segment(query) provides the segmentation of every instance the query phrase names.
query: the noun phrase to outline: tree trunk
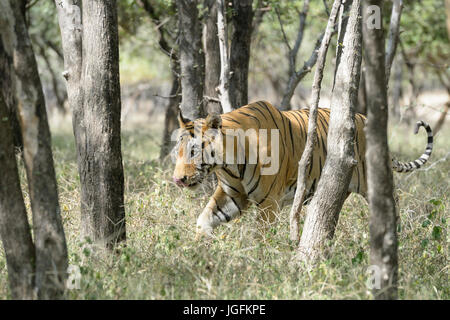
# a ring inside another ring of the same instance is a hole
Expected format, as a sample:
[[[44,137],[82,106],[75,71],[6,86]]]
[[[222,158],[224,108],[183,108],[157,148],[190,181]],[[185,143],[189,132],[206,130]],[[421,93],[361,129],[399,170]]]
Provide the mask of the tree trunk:
[[[119,69],[118,26],[116,1],[107,0],[95,1],[84,0],[82,4],[83,12],[82,16],[83,26],[83,63],[82,82],[84,86],[83,99],[83,113],[84,137],[79,137],[78,143],[83,143],[83,153],[79,162],[82,187],[82,216],[83,234],[111,249],[119,242],[125,240],[124,180],[121,147],[121,125],[120,121],[121,109]]]
[[[338,219],[339,213],[348,194],[348,190],[354,167],[357,162],[355,158],[355,111],[357,103],[361,61],[361,0],[347,0],[341,7],[340,27],[338,41],[337,55],[335,77],[332,92],[330,120],[327,141],[327,154],[323,170],[314,196],[308,207],[305,223],[296,256],[303,261],[316,261],[323,252],[322,248],[326,240],[333,238]],[[343,21],[343,13],[349,11],[348,23]]]
[[[182,101],[180,107],[183,117],[193,120],[204,116],[203,100],[204,78],[204,57],[202,49],[202,41],[201,30],[198,15],[198,0],[177,0],[179,24],[179,42],[181,73]]]
[[[9,118],[12,131],[14,146],[20,150],[23,150],[23,144],[21,131],[17,113],[17,102],[15,97],[15,93],[13,67],[13,58],[12,45],[4,45],[9,38],[7,33],[7,28],[6,24],[9,23],[8,19],[13,19],[13,17],[6,14],[6,10],[3,10],[3,16],[1,16],[0,35],[0,92],[2,95],[6,104],[8,112],[8,118]]]
[[[10,123],[10,116],[2,94],[0,94],[0,172],[2,179],[0,179],[0,233],[7,262],[8,276],[12,299],[34,299],[34,266],[35,260],[34,245],[32,241],[28,220],[21,189],[14,150],[13,139]]]
[[[358,92],[358,103],[357,107],[356,112],[365,115],[367,111],[367,94],[365,80],[365,67],[363,62],[362,60],[361,69],[360,80]]]
[[[389,83],[391,67],[395,56],[398,41],[400,22],[401,15],[403,7],[403,0],[394,0],[392,9],[388,39],[385,64],[386,81],[387,85]]]
[[[221,102],[222,108],[225,113],[229,112],[233,110],[231,103],[230,88],[230,61],[228,53],[228,30],[226,21],[225,6],[225,0],[217,0],[217,4],[218,8],[217,13],[217,24],[218,34],[220,53],[220,60],[221,64],[219,86],[219,97]]]
[[[161,18],[160,14],[158,14],[152,4],[149,0],[138,0],[137,2],[148,14],[154,23],[159,36],[158,44],[159,44],[161,52],[169,57],[170,61],[170,66],[172,73],[172,82],[169,99],[166,108],[165,119],[165,123],[160,151],[160,160],[163,161],[170,152],[174,145],[174,143],[171,139],[171,133],[178,128],[178,122],[177,117],[178,111],[178,107],[181,101],[181,95],[180,93],[181,89],[179,81],[180,68],[180,64],[177,52],[174,48],[167,40],[166,36],[170,37],[170,33],[166,30]]]
[[[40,55],[44,61],[46,67],[51,79],[50,79],[53,91],[56,101],[56,108],[62,115],[66,115],[66,110],[64,105],[66,98],[65,92],[60,93],[58,82],[57,74],[54,70],[46,51],[45,47],[36,40],[35,43],[38,48]]]
[[[231,22],[233,27],[233,31],[230,52],[230,68],[231,72],[230,85],[230,96],[232,109],[235,109],[248,103],[248,80],[250,53],[252,30],[252,22],[254,14],[252,8],[252,0],[232,0],[233,12]]]
[[[310,109],[308,124],[308,129],[306,145],[301,158],[299,162],[297,182],[297,186],[294,201],[290,213],[290,239],[293,241],[298,241],[299,237],[299,217],[303,203],[305,199],[306,189],[306,175],[308,166],[311,165],[312,155],[317,138],[317,112],[320,96],[321,84],[323,77],[323,72],[326,60],[327,52],[334,29],[339,8],[341,4],[341,0],[335,0],[330,15],[324,36],[317,54],[317,68],[314,75],[312,90],[312,103]]]
[[[394,61],[393,66],[393,80],[394,82],[392,88],[392,104],[390,108],[391,114],[395,119],[400,119],[400,102],[403,94],[402,89],[403,72],[402,67],[403,62],[401,58],[398,54]],[[437,132],[433,129],[434,134]]]
[[[388,109],[387,100],[385,58],[384,52],[385,44],[383,29],[369,29],[367,24],[363,23],[363,35],[365,51],[367,93],[368,97],[368,107],[366,131],[366,155],[370,220],[369,226],[370,232],[370,245],[371,249],[370,260],[371,265],[377,266],[375,276],[379,277],[380,288],[373,288],[373,293],[376,299],[395,299],[397,295],[397,270],[398,266],[397,255],[396,210],[393,194],[393,176],[391,168],[387,138]],[[363,21],[368,21],[370,13],[368,6],[373,5],[382,6],[382,0],[366,0],[363,7]]]
[[[169,101],[166,108],[165,121],[162,143],[160,151],[160,160],[163,161],[170,152],[174,145],[174,141],[171,140],[171,136],[172,132],[178,128],[179,124],[177,119],[178,111],[178,107],[181,101],[180,89],[181,91],[178,75],[180,71],[180,67],[178,61],[174,63],[174,69],[172,73],[172,82]]]
[[[289,65],[289,77],[283,97],[280,106],[280,110],[287,110],[291,109],[290,101],[298,84],[301,80],[296,70],[296,64],[298,52],[301,46],[306,23],[306,19],[308,14],[309,8],[309,0],[305,0],[303,3],[303,10],[299,14],[299,24],[296,41],[293,48],[290,46],[282,24],[280,15],[277,10],[277,14],[284,38],[289,51],[288,53]],[[302,78],[307,74],[305,73]]]
[[[117,13],[116,1],[83,1],[83,14],[81,15],[81,1],[64,0],[66,1],[56,1],[62,38],[65,67],[64,75],[67,80],[68,97],[73,114],[73,126],[77,150],[78,168],[81,185],[81,216],[82,236],[91,240],[97,245],[111,249],[119,242],[126,240],[124,201],[124,181],[121,150],[120,123],[121,106],[120,93]]]
[[[217,90],[219,83],[221,69],[220,50],[219,45],[217,21],[218,7],[217,0],[205,0],[205,6],[207,9],[207,14],[206,14],[203,32],[204,37],[205,59],[205,81],[204,94],[207,98],[206,99],[205,109],[208,114],[216,113],[221,114],[222,110],[221,106],[218,102],[208,98],[218,99],[219,98]]]
[[[16,98],[18,102],[18,111],[24,146],[24,158],[30,195],[30,199],[33,216],[33,225],[36,253],[36,266],[35,285],[38,291],[38,299],[50,299],[61,298],[64,292],[67,266],[67,250],[60,212],[56,180],[51,147],[51,138],[48,124],[44,97],[35,58],[25,23],[20,1],[10,1],[13,16],[10,35],[13,48],[13,61],[14,65]]]

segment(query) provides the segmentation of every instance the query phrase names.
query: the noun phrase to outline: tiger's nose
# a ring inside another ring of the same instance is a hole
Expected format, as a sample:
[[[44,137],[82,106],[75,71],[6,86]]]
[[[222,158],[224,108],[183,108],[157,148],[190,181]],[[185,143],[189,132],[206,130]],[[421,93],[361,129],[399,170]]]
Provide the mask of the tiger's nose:
[[[178,177],[177,179],[174,175],[173,180],[178,186],[185,186],[185,181],[186,183],[187,178],[188,177],[184,176],[180,179]]]

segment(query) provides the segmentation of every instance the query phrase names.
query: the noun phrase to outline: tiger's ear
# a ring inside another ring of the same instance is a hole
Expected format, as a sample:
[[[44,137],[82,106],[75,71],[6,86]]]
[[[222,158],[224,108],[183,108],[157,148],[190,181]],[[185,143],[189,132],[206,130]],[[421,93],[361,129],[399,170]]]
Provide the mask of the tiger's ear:
[[[183,116],[181,111],[179,108],[178,115],[178,120],[180,128],[185,128],[186,124],[190,121],[187,119],[183,118]]]
[[[222,127],[222,120],[220,114],[209,114],[206,118],[206,125],[208,128],[217,129],[218,129]]]

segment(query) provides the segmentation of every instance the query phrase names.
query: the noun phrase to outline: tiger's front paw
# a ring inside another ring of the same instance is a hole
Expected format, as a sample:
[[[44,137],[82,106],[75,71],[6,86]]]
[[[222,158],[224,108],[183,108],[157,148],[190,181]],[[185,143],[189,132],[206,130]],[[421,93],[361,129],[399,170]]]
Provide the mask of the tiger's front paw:
[[[213,232],[213,228],[206,228],[199,225],[197,225],[195,240],[198,241],[205,238],[209,239],[214,237]]]

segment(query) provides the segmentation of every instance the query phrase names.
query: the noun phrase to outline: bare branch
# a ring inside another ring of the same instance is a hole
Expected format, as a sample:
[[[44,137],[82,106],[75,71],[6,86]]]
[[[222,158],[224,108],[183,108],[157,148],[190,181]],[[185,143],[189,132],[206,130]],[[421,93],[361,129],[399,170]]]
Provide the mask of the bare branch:
[[[222,107],[224,113],[232,111],[232,108],[230,100],[230,61],[228,53],[228,43],[227,28],[227,24],[225,16],[225,5],[224,0],[217,0],[217,4],[218,8],[217,13],[217,19],[218,33],[220,54],[221,68],[219,84],[219,97]]]
[[[386,78],[386,83],[388,84],[390,76],[391,67],[393,62],[396,51],[398,41],[399,33],[400,21],[403,5],[403,0],[394,0],[392,9],[388,39],[386,54],[385,68]]]
[[[306,177],[307,169],[311,163],[313,149],[317,139],[316,126],[317,128],[317,112],[320,96],[321,85],[326,58],[326,54],[330,43],[336,21],[338,10],[341,4],[341,0],[336,0],[333,5],[326,29],[318,54],[318,65],[315,72],[312,90],[312,100],[313,102],[310,108],[307,139],[305,148],[300,161],[298,170],[297,185],[294,201],[290,214],[290,239],[297,242],[299,238],[299,229],[298,220],[305,197],[306,185]]]

